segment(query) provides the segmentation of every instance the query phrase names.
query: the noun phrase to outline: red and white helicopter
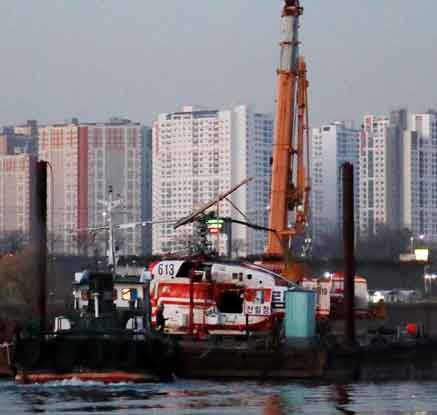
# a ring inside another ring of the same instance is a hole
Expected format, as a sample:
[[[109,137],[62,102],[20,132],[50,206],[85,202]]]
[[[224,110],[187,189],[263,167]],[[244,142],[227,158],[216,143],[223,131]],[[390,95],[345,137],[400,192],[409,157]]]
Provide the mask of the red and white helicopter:
[[[280,275],[266,268],[249,262],[222,260],[208,254],[207,249],[202,245],[198,256],[164,260],[153,263],[149,266],[150,284],[150,300],[152,308],[152,324],[156,324],[156,315],[159,305],[164,304],[164,315],[166,319],[165,331],[170,334],[191,334],[202,337],[208,334],[227,335],[266,334],[278,328],[285,314],[285,291],[299,288],[299,286]],[[319,279],[304,279],[300,288],[316,290],[316,318],[323,320],[330,317],[331,305],[338,302],[343,293],[342,278],[341,274],[332,274]],[[200,224],[199,218],[210,208],[236,190],[251,179],[247,179],[190,215],[176,222],[175,228],[196,221]],[[364,279],[357,277],[355,283],[361,307],[357,312],[366,312],[367,298],[367,285]],[[246,222],[230,220],[243,225],[267,231],[273,230]]]
[[[199,258],[180,260],[165,260],[152,264],[149,269],[152,275],[150,286],[150,299],[152,307],[152,323],[159,304],[164,304],[164,314],[167,319],[165,332],[172,334],[193,334],[201,337],[207,334],[226,335],[244,335],[248,333],[265,333],[271,331],[284,316],[285,301],[284,294],[292,285],[278,275],[250,263],[217,261]]]

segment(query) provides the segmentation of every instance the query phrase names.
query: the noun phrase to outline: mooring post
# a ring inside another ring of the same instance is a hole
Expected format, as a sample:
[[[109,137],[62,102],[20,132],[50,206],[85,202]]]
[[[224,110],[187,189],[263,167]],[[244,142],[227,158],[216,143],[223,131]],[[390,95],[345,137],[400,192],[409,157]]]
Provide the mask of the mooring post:
[[[47,161],[39,161],[37,164],[36,185],[37,195],[36,221],[37,225],[36,240],[36,245],[38,253],[38,274],[39,286],[38,305],[40,321],[40,329],[42,333],[46,330],[47,316],[46,317],[47,309],[46,299],[47,285]]]
[[[353,184],[354,180],[353,173],[353,165],[350,163],[345,163],[342,165],[343,181],[343,228],[344,250],[344,315],[345,345],[352,348],[355,343],[355,315],[354,308],[355,286],[355,269],[354,224],[354,195]]]

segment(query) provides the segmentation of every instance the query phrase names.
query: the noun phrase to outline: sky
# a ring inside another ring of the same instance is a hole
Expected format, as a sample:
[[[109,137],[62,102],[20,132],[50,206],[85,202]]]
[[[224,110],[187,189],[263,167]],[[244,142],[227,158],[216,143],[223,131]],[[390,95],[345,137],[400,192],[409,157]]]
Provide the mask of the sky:
[[[82,121],[103,121],[112,116],[122,116],[151,125],[158,113],[178,111],[183,105],[195,104],[214,108],[228,108],[235,105],[248,104],[256,111],[274,113],[275,73],[279,57],[278,40],[282,0],[0,0],[0,125],[19,123],[29,119],[36,119],[44,123],[79,117]],[[416,112],[437,106],[437,0],[301,0],[305,9],[301,24],[302,51],[309,66],[311,122],[313,126],[337,120],[360,120],[365,113],[386,114],[390,109],[402,106]]]

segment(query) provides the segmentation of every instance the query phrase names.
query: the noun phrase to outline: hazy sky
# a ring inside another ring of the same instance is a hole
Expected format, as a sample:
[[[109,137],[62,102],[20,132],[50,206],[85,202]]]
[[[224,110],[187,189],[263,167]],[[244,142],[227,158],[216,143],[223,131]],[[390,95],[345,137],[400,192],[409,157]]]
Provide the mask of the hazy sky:
[[[77,116],[84,121],[102,121],[113,115],[124,116],[150,124],[158,113],[175,111],[185,104],[197,104],[220,108],[248,102],[257,111],[274,112],[275,72],[278,60],[279,17],[283,0],[0,0],[0,124],[21,122],[31,117],[43,122],[57,121]],[[302,22],[302,49],[307,58],[311,85],[311,120],[313,125],[338,119],[360,119],[365,112],[385,113],[393,106],[403,105],[416,112],[437,105],[437,0],[302,0],[305,12]]]

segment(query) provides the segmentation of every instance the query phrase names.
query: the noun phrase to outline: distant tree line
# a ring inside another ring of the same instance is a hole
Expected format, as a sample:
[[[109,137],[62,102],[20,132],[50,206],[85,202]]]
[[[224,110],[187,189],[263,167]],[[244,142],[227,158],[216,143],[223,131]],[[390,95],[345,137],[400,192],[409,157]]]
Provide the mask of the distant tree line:
[[[394,230],[384,225],[380,225],[374,235],[366,236],[356,235],[356,254],[357,258],[365,260],[399,260],[400,254],[410,251],[410,241],[411,233],[408,229]],[[341,232],[341,228],[337,232],[323,233],[319,239],[313,241],[313,256],[321,258],[339,258],[343,256],[343,238]]]

